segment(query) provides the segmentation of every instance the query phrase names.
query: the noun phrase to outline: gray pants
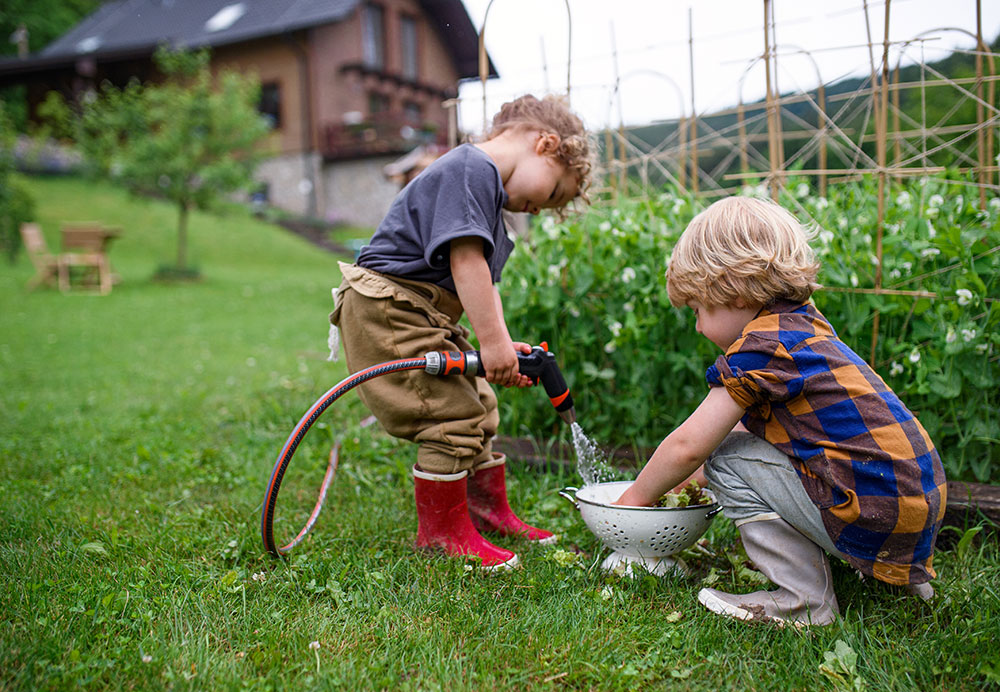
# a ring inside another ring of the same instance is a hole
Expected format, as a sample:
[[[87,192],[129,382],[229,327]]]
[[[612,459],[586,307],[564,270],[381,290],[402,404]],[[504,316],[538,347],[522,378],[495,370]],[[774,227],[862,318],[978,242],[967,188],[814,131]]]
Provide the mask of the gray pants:
[[[731,432],[705,463],[704,472],[711,488],[724,509],[724,513],[738,526],[750,522],[781,518],[830,554],[843,560],[843,555],[834,546],[825,530],[819,510],[810,499],[788,457],[771,444],[749,432]]]

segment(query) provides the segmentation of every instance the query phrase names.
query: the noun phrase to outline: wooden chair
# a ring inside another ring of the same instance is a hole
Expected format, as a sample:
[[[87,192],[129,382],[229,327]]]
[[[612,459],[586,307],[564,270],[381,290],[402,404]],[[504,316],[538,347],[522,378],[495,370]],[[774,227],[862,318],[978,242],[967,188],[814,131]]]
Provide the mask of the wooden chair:
[[[111,291],[113,278],[107,253],[109,243],[121,233],[118,229],[108,228],[98,223],[91,223],[64,224],[62,231],[62,247],[64,251],[61,257],[60,286],[65,292],[72,288],[74,269],[82,269],[81,276],[85,286],[96,288],[103,296]]]
[[[48,248],[40,227],[38,223],[24,223],[19,227],[23,243],[36,272],[28,284],[28,289],[32,290],[43,284],[56,287],[60,284],[61,264],[59,256],[51,253]]]

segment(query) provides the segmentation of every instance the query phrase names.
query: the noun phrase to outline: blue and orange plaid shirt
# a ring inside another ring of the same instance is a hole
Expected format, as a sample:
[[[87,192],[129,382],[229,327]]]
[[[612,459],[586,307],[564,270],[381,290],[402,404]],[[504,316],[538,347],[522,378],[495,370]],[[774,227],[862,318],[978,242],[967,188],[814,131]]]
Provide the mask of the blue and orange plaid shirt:
[[[732,345],[707,371],[708,384],[723,386],[746,412],[741,422],[751,431],[789,456],[810,498],[820,510],[826,531],[836,547],[855,568],[882,581],[896,585],[924,583],[936,575],[932,566],[933,549],[945,510],[946,481],[939,455],[922,425],[871,367],[839,338],[827,320],[813,305],[779,301],[761,310]]]

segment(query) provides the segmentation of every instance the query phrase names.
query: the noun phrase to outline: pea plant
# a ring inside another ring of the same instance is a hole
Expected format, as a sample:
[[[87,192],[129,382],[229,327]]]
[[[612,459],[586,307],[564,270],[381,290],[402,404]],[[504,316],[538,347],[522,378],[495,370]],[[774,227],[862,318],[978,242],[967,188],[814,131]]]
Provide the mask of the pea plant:
[[[816,302],[843,339],[863,357],[874,362],[877,371],[919,417],[939,449],[951,480],[1000,481],[1000,207],[996,198],[980,211],[978,195],[965,181],[944,175],[899,183],[889,195],[883,229],[881,286],[893,293],[863,292],[876,286],[878,218],[874,181],[843,183],[829,188],[827,197],[818,197],[805,182],[789,184],[780,201],[815,230],[813,245],[822,264]],[[516,339],[549,342],[574,394],[581,423],[591,437],[608,446],[643,448],[654,446],[690,413],[706,393],[705,370],[719,354],[718,349],[695,332],[691,311],[672,307],[666,295],[664,272],[671,250],[688,222],[709,202],[668,189],[652,197],[594,204],[585,214],[560,222],[545,217],[517,247],[505,270],[503,290],[506,318]],[[513,433],[543,436],[567,434],[553,423],[552,414],[530,397],[501,396],[506,425]],[[873,328],[879,330],[872,352]],[[762,194],[747,187],[742,194]]]

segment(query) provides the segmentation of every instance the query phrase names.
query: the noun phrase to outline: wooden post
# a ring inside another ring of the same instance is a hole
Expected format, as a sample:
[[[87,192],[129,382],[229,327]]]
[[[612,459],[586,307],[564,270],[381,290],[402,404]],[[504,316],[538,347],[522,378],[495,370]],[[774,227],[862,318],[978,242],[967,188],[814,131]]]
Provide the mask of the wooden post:
[[[692,10],[689,6],[689,59],[690,75],[691,109],[691,185],[693,193],[697,195],[699,191],[699,171],[697,135],[697,114],[695,102],[695,90],[693,44],[693,27]]]

